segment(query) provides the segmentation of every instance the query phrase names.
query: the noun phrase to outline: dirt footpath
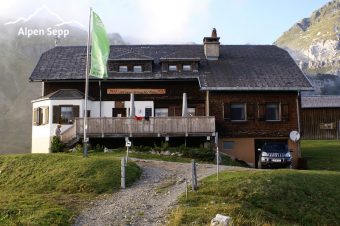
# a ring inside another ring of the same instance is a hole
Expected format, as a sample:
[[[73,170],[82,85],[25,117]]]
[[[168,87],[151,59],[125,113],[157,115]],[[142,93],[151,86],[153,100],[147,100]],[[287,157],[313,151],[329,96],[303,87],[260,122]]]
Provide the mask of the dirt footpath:
[[[179,163],[159,161],[149,160],[133,160],[142,168],[142,176],[134,185],[124,190],[122,190],[109,196],[104,200],[100,200],[93,203],[76,218],[75,225],[87,225],[92,226],[96,225],[101,226],[108,225],[112,225],[116,226],[121,225],[166,225],[166,217],[170,210],[175,207],[178,197],[185,192],[185,179],[190,183],[191,177],[191,163]],[[198,164],[197,173],[199,179],[207,176],[216,173],[216,166],[209,164]],[[220,166],[220,170],[242,170],[245,168],[226,166]]]

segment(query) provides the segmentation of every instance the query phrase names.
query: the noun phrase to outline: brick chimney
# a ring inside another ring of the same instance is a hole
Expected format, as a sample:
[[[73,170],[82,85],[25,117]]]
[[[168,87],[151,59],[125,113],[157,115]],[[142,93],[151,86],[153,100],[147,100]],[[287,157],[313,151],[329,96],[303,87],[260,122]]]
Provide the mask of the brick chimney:
[[[211,35],[211,37],[204,37],[203,41],[204,45],[204,52],[207,60],[218,60],[219,56],[219,51],[220,43],[219,41],[220,37],[217,37],[217,33],[216,28],[213,28]]]

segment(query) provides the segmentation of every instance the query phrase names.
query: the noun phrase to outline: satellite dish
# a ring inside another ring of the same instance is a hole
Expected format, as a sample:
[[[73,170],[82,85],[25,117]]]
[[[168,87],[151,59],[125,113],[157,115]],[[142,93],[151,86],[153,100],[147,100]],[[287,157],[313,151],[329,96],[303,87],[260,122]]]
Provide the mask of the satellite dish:
[[[289,136],[292,141],[295,142],[299,141],[300,139],[300,133],[297,131],[291,131]]]

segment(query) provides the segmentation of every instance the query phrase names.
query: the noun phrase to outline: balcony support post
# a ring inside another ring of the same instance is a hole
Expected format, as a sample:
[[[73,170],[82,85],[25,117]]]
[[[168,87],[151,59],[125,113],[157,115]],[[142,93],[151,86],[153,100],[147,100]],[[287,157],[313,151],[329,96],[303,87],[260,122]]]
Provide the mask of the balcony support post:
[[[205,105],[205,116],[209,116],[210,115],[209,100],[209,94],[210,96],[209,91],[210,90],[206,90]]]

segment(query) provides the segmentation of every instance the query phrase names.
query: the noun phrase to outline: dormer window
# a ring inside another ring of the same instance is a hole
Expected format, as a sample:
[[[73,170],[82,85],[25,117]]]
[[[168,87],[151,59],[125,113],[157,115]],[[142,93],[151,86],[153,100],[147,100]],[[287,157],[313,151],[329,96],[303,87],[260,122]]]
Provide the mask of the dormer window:
[[[169,71],[173,71],[171,72],[177,71],[177,65],[169,65]]]
[[[128,67],[126,66],[119,66],[119,72],[124,73],[128,72]]]
[[[142,66],[138,65],[139,66],[133,66],[133,72],[136,73],[142,73]]]
[[[192,71],[191,66],[192,65],[183,65],[183,71]]]

